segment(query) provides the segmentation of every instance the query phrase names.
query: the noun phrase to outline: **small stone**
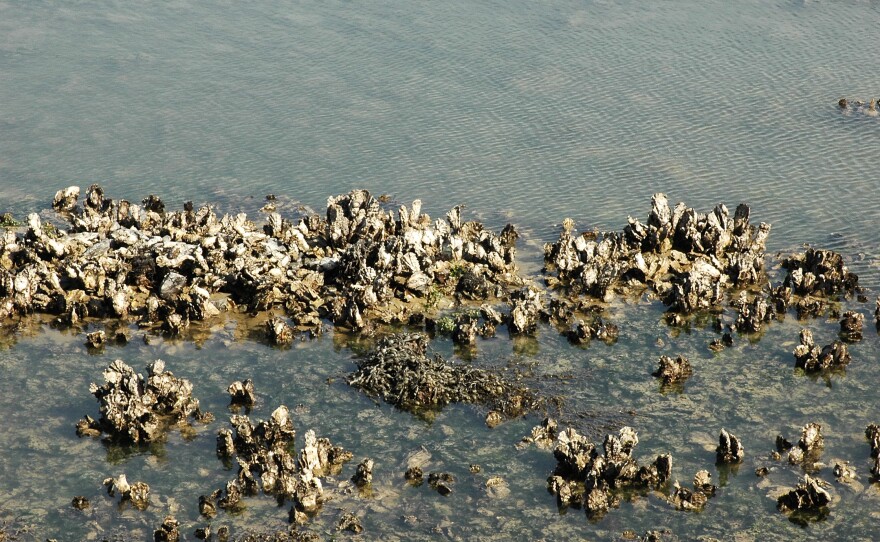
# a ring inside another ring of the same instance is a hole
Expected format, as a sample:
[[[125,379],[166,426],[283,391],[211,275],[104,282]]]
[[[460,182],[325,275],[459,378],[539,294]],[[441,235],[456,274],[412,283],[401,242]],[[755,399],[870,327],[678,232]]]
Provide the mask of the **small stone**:
[[[72,505],[75,509],[79,510],[83,510],[90,507],[90,502],[86,497],[82,496],[75,496],[72,500]]]

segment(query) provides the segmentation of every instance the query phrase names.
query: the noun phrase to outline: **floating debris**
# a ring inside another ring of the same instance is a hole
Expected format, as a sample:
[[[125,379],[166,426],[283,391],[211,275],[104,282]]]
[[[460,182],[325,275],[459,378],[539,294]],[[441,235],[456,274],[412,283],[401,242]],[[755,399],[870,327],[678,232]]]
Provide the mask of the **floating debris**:
[[[90,392],[99,400],[101,417],[96,423],[89,415],[77,423],[77,434],[82,436],[108,433],[111,437],[138,443],[154,441],[161,436],[171,423],[184,423],[190,417],[202,421],[209,421],[212,416],[199,410],[199,401],[191,395],[193,387],[189,380],[174,377],[173,373],[166,371],[163,360],[157,360],[147,366],[147,378],[135,373],[133,369],[121,360],[114,360],[104,372],[105,385],[90,384]]]

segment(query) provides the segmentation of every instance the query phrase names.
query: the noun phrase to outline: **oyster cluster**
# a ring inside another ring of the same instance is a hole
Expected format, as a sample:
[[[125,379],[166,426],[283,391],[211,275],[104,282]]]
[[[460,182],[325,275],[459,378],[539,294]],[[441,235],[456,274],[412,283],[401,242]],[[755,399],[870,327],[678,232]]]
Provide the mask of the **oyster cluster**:
[[[202,421],[210,421],[211,415],[200,411],[198,399],[192,396],[192,383],[185,379],[175,377],[170,371],[166,371],[163,360],[157,360],[147,366],[147,377],[137,373],[121,360],[115,360],[104,371],[104,385],[91,384],[90,391],[99,401],[101,417],[97,422],[88,415],[77,423],[77,433],[81,436],[95,436],[106,433],[112,438],[132,443],[141,443],[153,441],[161,437],[170,424],[185,423],[190,417]]]
[[[352,454],[338,446],[333,446],[327,438],[317,438],[313,430],[307,431],[304,437],[304,444],[298,458],[293,452],[295,433],[289,410],[282,404],[271,414],[270,418],[254,425],[247,415],[233,415],[230,420],[233,429],[225,428],[219,430],[217,440],[217,452],[219,456],[230,459],[234,457],[239,466],[236,478],[227,482],[225,488],[199,498],[199,508],[202,515],[210,518],[215,514],[217,506],[229,510],[240,508],[242,496],[257,494],[260,490],[264,493],[291,499],[294,504],[290,517],[298,523],[306,512],[313,511],[319,506],[324,492],[321,478],[332,473],[338,473],[342,465],[352,458]]]
[[[622,427],[617,434],[607,434],[601,450],[585,436],[570,428],[558,432],[554,454],[558,464],[548,482],[548,490],[556,496],[559,504],[583,506],[588,514],[601,514],[618,504],[620,498],[613,490],[624,487],[656,488],[671,480],[672,458],[667,454],[660,455],[649,465],[640,466],[632,456],[633,450],[638,443],[637,432],[630,427]],[[532,432],[537,435],[542,434],[548,425],[555,428],[555,423],[546,423]]]
[[[566,219],[558,242],[545,245],[545,263],[557,273],[557,280],[552,281],[577,292],[604,299],[616,291],[625,293],[634,289],[652,288],[674,312],[687,313],[710,308],[720,303],[725,287],[755,284],[763,274],[765,242],[770,232],[770,224],[750,225],[750,207],[740,204],[732,217],[725,205],[719,205],[709,213],[700,213],[682,203],[670,209],[666,195],[658,193],[652,197],[652,208],[646,224],[632,218],[622,232],[614,232],[573,234],[573,222]]]
[[[80,205],[78,186],[59,191],[52,206],[69,221],[67,232],[42,223],[39,214],[29,214],[25,232],[6,231],[0,238],[0,321],[16,314],[36,312],[54,314],[70,325],[85,317],[133,317],[143,324],[156,323],[170,333],[180,333],[191,321],[207,319],[227,307],[223,295],[252,312],[281,308],[296,330],[320,330],[322,317],[358,331],[368,326],[372,318],[385,323],[406,321],[406,301],[444,289],[468,299],[484,299],[524,284],[516,273],[516,232],[510,224],[497,234],[486,229],[481,223],[462,219],[460,206],[452,209],[444,218],[433,221],[421,211],[420,200],[391,213],[364,189],[329,198],[325,219],[311,214],[294,223],[271,211],[261,228],[242,214],[218,217],[209,204],[197,209],[189,202],[180,211],[170,211],[157,196],[149,196],[139,204],[107,198],[99,185],[91,185]],[[272,321],[267,332],[273,342],[289,343],[290,335],[283,322]]]
[[[802,329],[799,335],[800,343],[794,350],[795,362],[796,367],[812,372],[844,367],[852,360],[845,342],[835,341],[828,345],[820,347],[814,343],[812,332],[808,329]]]
[[[796,487],[787,493],[777,498],[777,508],[782,512],[804,511],[815,512],[828,505],[831,501],[831,496],[828,491],[823,488],[824,482],[821,480],[813,478],[805,474]]]

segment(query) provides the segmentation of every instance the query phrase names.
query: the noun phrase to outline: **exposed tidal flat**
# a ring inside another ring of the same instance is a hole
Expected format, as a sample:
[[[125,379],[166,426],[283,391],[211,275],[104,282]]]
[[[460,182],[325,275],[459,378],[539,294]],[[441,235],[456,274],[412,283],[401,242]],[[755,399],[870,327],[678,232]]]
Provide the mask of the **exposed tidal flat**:
[[[273,536],[334,537],[355,519],[362,536],[385,538],[552,538],[585,532],[608,540],[660,530],[660,537],[759,538],[828,531],[855,537],[869,530],[878,493],[871,442],[864,432],[874,418],[874,292],[861,287],[838,253],[809,248],[785,257],[764,254],[769,224],[754,224],[748,206],[699,212],[655,194],[645,223],[633,218],[621,232],[581,232],[564,219],[558,239],[544,246],[544,267],[532,275],[518,270],[515,229],[505,226],[506,242],[478,222],[462,219],[457,208],[436,221],[410,206],[358,191],[329,198],[325,215],[282,219],[273,196],[253,220],[213,213],[210,206],[170,210],[154,195],[137,204],[109,198],[94,184],[81,202],[73,189],[58,191],[51,209],[9,224],[3,239],[4,380],[8,427],[3,437],[10,468],[3,472],[12,497],[4,505],[9,536],[144,539],[171,515],[185,538],[201,529],[226,527],[234,540],[259,531]],[[265,477],[267,455],[241,455],[271,444],[278,429],[245,429],[243,415],[289,427],[274,454],[291,453],[290,488]],[[337,467],[315,465],[318,486],[302,486],[309,430],[349,453]],[[778,511],[780,499],[813,476],[828,501],[801,512]],[[689,359],[686,378],[651,376],[663,356]],[[230,405],[229,384],[251,378],[255,401],[248,406]],[[425,342],[395,354],[393,342],[375,341],[401,331],[423,334]],[[560,424],[542,443],[523,441],[547,414]],[[301,304],[303,282],[322,285],[312,302],[318,321]],[[717,448],[721,429],[733,437],[745,453]],[[683,490],[696,474],[707,491],[699,500]],[[805,329],[819,346],[831,342],[847,356],[812,350]],[[672,458],[663,469],[631,471],[659,456]],[[116,358],[157,382],[137,383]],[[149,488],[146,497],[126,492],[135,480]],[[590,447],[581,460],[570,444],[577,438]],[[496,323],[486,331],[467,333],[471,325]],[[89,502],[81,511],[70,504],[75,496]],[[429,481],[413,484],[413,466]],[[231,426],[229,446],[217,436]],[[605,436],[621,433],[621,449]],[[250,434],[271,440],[248,444]],[[137,267],[146,254],[154,265]],[[413,389],[397,380],[418,380]]]
[[[119,319],[110,297],[96,305],[109,314],[19,314],[2,320],[0,360],[0,518],[6,538],[24,540],[150,540],[168,515],[178,520],[181,539],[193,540],[197,528],[229,526],[232,540],[252,531],[313,533],[323,539],[633,539],[655,529],[671,540],[873,539],[880,496],[867,426],[879,422],[874,301],[880,292],[876,145],[879,125],[869,103],[878,96],[876,40],[880,6],[872,0],[612,1],[373,3],[319,2],[240,4],[181,1],[144,5],[84,1],[71,4],[6,0],[0,8],[0,208],[22,224],[9,230],[25,238],[29,213],[66,231],[71,223],[50,209],[56,189],[99,182],[115,202],[159,195],[170,213],[211,203],[218,217],[244,212],[263,231],[267,193],[283,219],[325,214],[326,197],[366,188],[391,212],[421,197],[422,212],[441,220],[453,206],[497,236],[509,222],[516,229],[516,274],[534,283],[547,302],[561,274],[545,261],[544,245],[558,243],[569,217],[573,241],[584,232],[623,232],[629,215],[647,224],[655,192],[707,214],[723,201],[733,216],[739,202],[750,204],[752,224],[772,223],[760,276],[742,303],[733,284],[713,306],[676,319],[663,284],[595,300],[584,282],[570,301],[586,303],[570,326],[541,318],[514,335],[502,321],[490,338],[479,300],[455,304],[455,293],[412,292],[401,308],[432,308],[433,332],[422,322],[368,325],[360,332],[331,324],[346,311],[319,316],[321,334],[299,331],[287,310],[223,304],[229,292],[211,292],[220,314],[166,323],[164,308],[146,323],[137,312]],[[235,413],[264,422],[283,404],[289,408],[297,456],[310,430],[354,455],[338,472],[321,478],[326,502],[299,526],[290,523],[294,500],[261,493],[208,519],[198,501],[237,477],[237,459],[217,456],[217,435]],[[582,502],[558,507],[563,484],[550,494],[547,480],[561,465],[551,450],[520,442],[547,414],[591,440],[602,458],[604,437],[631,426],[639,436],[631,456],[643,467],[665,453],[673,457],[669,483],[611,490],[605,514],[586,514]],[[546,401],[518,414],[490,400],[407,410],[406,386],[368,392],[348,385],[353,375],[376,359],[376,340],[393,330],[428,334],[428,352],[411,369],[426,374],[435,353],[452,367],[485,372]],[[175,377],[188,381],[201,410],[215,417],[161,429],[161,438],[135,444],[76,434],[77,422],[90,415],[101,427],[101,404],[89,388],[104,386],[104,371],[118,358],[143,376],[158,358]],[[790,271],[781,264],[790,254],[805,256],[804,244],[837,252],[862,289],[779,310],[763,284],[781,285]],[[777,500],[806,476],[827,482],[828,505],[808,514],[780,513]],[[680,510],[682,493],[703,470],[717,488],[697,511]],[[722,427],[745,447],[741,464],[715,465]],[[229,384],[252,378],[257,403],[230,410]],[[819,423],[824,444],[818,457],[797,444],[807,424]],[[124,497],[119,475],[149,485],[147,507]],[[293,326],[291,344],[273,345],[280,336],[267,326],[270,314]],[[366,457],[374,461],[368,492],[351,481]],[[505,317],[511,314],[513,288],[491,304]],[[403,474],[420,465],[425,483],[416,487]],[[212,311],[197,294],[187,311]],[[792,450],[777,450],[777,435],[792,443]],[[71,504],[77,495],[90,503],[81,511]],[[861,341],[840,329],[861,327]]]

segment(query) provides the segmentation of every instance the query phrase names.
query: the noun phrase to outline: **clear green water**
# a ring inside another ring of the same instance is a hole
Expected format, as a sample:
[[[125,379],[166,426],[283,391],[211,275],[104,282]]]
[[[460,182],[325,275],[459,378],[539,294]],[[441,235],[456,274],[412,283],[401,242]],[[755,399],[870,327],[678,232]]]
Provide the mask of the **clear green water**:
[[[523,231],[519,254],[525,269],[536,270],[542,243],[555,239],[560,221],[570,215],[583,228],[621,229],[627,215],[645,218],[652,193],[660,191],[699,208],[749,201],[755,218],[773,223],[770,252],[809,242],[842,252],[874,297],[879,289],[876,178],[880,119],[839,113],[836,99],[878,96],[877,1],[760,1],[338,2],[180,2],[139,5],[127,2],[0,2],[0,212],[45,210],[57,188],[101,182],[111,197],[137,199],[156,192],[175,208],[188,199],[253,211],[269,192],[322,210],[327,196],[361,187],[405,201],[421,197],[432,216],[460,203],[494,228],[511,221]],[[626,529],[668,528],[684,539],[706,536],[760,540],[803,537],[870,539],[877,522],[879,490],[868,482],[868,448],[862,433],[868,422],[878,422],[878,339],[870,329],[845,374],[816,379],[795,373],[791,353],[802,323],[825,345],[837,333],[834,321],[774,323],[758,342],[739,337],[733,348],[716,355],[707,350],[711,328],[675,335],[662,321],[658,304],[618,302],[609,315],[623,330],[619,344],[573,348],[544,327],[535,341],[480,341],[474,363],[535,367],[537,373],[572,376],[534,384],[568,396],[567,411],[634,425],[640,434],[637,457],[672,452],[675,476],[685,483],[701,467],[718,479],[712,448],[722,425],[745,441],[747,459],[700,515],[675,511],[654,494],[625,503],[594,524],[576,509],[560,515],[543,482],[555,463],[548,452],[512,447],[539,419],[529,418],[486,429],[479,408],[447,407],[431,424],[370,401],[341,382],[354,365],[351,350],[331,335],[290,350],[271,349],[225,327],[203,341],[133,343],[95,356],[86,351],[83,334],[43,328],[24,334],[1,328],[12,340],[0,354],[1,519],[32,523],[40,538],[76,539],[135,529],[148,535],[169,511],[185,524],[188,538],[198,523],[196,499],[232,476],[214,456],[214,436],[226,410],[225,388],[232,380],[252,377],[262,401],[253,414],[263,419],[280,403],[305,405],[294,417],[299,434],[310,428],[377,464],[373,498],[351,497],[326,505],[314,528],[331,530],[341,508],[363,510],[367,538],[614,539]],[[138,369],[160,356],[176,374],[194,380],[197,397],[220,418],[186,442],[177,432],[153,451],[107,450],[99,441],[77,439],[72,428],[79,416],[98,412],[87,387],[116,356]],[[858,469],[860,488],[831,484],[837,499],[827,520],[803,529],[775,511],[771,492],[796,481],[798,469],[766,460],[777,432],[793,438],[808,421],[822,422],[826,437],[822,477],[830,481],[834,458],[850,460]],[[430,470],[450,470],[459,478],[449,499],[402,482],[407,456],[424,445],[431,452]],[[122,472],[153,487],[153,506],[145,512],[117,510],[99,485],[103,478]],[[681,394],[662,394],[650,374],[660,353],[689,355],[696,371]],[[284,526],[288,512],[268,499],[252,499],[241,517],[218,516],[214,523]],[[497,500],[484,495],[483,482],[494,474],[506,478],[512,493]],[[84,516],[68,505],[76,494],[89,496],[97,508]],[[760,464],[777,467],[764,481],[752,473]],[[439,338],[433,348],[452,357],[452,345]],[[467,472],[470,462],[484,467],[480,476]]]

